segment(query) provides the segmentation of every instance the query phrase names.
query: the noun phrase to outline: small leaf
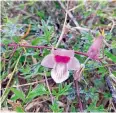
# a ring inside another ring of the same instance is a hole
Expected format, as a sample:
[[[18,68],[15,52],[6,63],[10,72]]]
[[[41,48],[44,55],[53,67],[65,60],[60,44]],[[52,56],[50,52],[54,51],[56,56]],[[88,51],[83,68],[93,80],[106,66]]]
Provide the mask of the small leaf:
[[[35,87],[37,88],[35,88],[31,91],[29,92],[26,98],[26,101],[29,101],[36,97],[44,94],[48,94],[48,91],[46,89],[44,85],[40,84],[39,84]]]
[[[106,56],[110,58],[115,64],[116,62],[116,56],[115,56],[109,52],[107,51],[105,51]]]
[[[45,17],[45,15],[44,11],[38,11],[36,14],[42,19],[46,18]]]
[[[16,96],[11,99],[15,100],[18,99],[22,99],[24,102],[25,98],[25,94],[21,91],[14,88],[11,88],[11,90],[15,95]]]

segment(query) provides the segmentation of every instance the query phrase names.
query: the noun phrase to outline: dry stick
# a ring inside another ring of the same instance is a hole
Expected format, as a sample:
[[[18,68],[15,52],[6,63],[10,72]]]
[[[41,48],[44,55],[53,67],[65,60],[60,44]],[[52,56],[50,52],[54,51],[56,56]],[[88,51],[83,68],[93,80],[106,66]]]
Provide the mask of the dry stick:
[[[57,48],[62,40],[63,36],[65,32],[65,28],[67,17],[67,13],[66,11],[64,23],[63,25],[62,32],[58,41],[56,45],[56,49]]]
[[[86,28],[85,28],[78,26],[77,27],[73,27],[71,28],[72,30],[76,29],[80,29],[80,30],[93,33],[97,33],[97,31]]]
[[[112,22],[112,27],[110,31],[110,33],[111,33],[116,25],[115,21],[113,19],[111,20]]]
[[[63,3],[59,0],[58,1],[63,9],[64,9],[69,16],[73,21],[76,26],[79,27],[79,25],[76,20],[71,13],[71,12],[66,9]]]
[[[26,86],[33,85],[38,83],[42,83],[45,82],[45,79],[43,80],[38,81],[25,84],[18,85],[14,85],[14,86],[8,88],[16,87],[15,88]],[[7,88],[2,88],[2,90],[5,89]],[[52,78],[47,78],[50,80]]]
[[[10,78],[8,82],[5,90],[1,98],[1,105],[3,103],[6,97],[9,92],[9,91],[6,90],[8,89],[14,74],[16,72],[19,61],[21,57],[21,53],[17,61],[14,69],[12,73],[9,74],[11,74],[10,77]]]
[[[78,92],[80,92],[78,84],[78,82],[79,81],[75,80],[74,81],[76,87],[76,91],[78,99],[80,110],[80,112],[83,112],[83,109],[80,97],[80,93]]]
[[[67,10],[64,5],[60,0],[58,0],[58,1],[63,9],[64,9],[72,20],[76,26],[75,28],[74,26],[74,28],[79,30],[81,33],[82,30],[85,31],[93,33],[96,33],[96,31],[86,28],[80,27],[78,23],[70,11]]]
[[[80,4],[68,10],[71,11],[72,11],[84,5],[84,3]]]
[[[51,92],[48,81],[46,74],[46,72],[44,70],[45,79],[48,90],[49,91],[52,103],[53,106],[54,103],[54,99]]]
[[[83,113],[83,108],[82,103],[80,98],[80,94],[79,91],[80,93],[78,82],[78,78],[75,80],[74,81],[77,93],[78,100],[81,113],[82,111]],[[90,58],[88,57],[83,64],[84,66],[83,66],[81,71],[80,74],[81,75],[83,71],[84,71],[85,65]]]

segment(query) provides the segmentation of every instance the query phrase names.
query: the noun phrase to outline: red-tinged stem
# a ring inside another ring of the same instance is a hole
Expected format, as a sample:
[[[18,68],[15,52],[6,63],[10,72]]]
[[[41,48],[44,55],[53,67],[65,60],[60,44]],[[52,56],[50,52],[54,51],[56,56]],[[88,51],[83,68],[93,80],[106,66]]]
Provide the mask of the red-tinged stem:
[[[87,53],[86,53],[75,51],[75,54],[78,54],[88,57]]]
[[[46,48],[47,49],[52,49],[52,47],[46,46],[36,46],[28,45],[20,44],[12,43],[7,45],[10,47],[17,47],[15,46],[19,47],[17,46],[21,47],[30,48],[42,49]],[[75,51],[75,55],[76,54],[82,55],[88,57],[88,55],[86,53]]]
[[[79,104],[80,112],[83,112],[83,108],[82,103],[80,97],[80,92],[78,84],[78,81],[77,80],[73,81],[75,82],[76,91]]]
[[[7,45],[10,47],[17,47],[15,48],[20,47],[31,48],[40,49],[44,49],[44,48],[48,49],[52,49],[52,47],[46,46],[37,46],[27,45],[21,44],[11,43]],[[74,51],[76,55],[77,54],[82,55],[88,57],[89,57],[87,53],[80,52],[76,51]],[[100,61],[102,60],[98,58],[98,59],[95,60]],[[4,46],[2,43],[0,46]]]

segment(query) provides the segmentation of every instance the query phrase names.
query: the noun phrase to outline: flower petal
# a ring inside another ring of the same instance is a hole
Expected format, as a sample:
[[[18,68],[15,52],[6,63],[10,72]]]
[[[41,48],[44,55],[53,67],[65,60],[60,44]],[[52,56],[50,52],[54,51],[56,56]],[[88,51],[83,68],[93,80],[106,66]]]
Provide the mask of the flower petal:
[[[55,63],[53,54],[48,54],[50,55],[45,56],[41,63],[42,66],[50,68],[54,68],[53,67]]]
[[[66,64],[58,63],[56,64],[55,65],[51,72],[51,76],[56,83],[61,83],[67,79],[68,79],[69,75],[69,72]]]
[[[68,64],[68,69],[71,70],[76,70],[80,69],[80,64],[78,60],[74,57],[75,58],[72,58],[70,62]]]
[[[74,50],[70,50],[60,49],[56,49],[58,50],[54,50],[53,53],[55,55],[66,56],[70,57],[74,57]]]
[[[52,68],[51,75],[52,79],[57,83],[61,83],[67,79],[68,79],[69,75],[69,71],[66,72],[63,76],[59,78],[54,70]]]

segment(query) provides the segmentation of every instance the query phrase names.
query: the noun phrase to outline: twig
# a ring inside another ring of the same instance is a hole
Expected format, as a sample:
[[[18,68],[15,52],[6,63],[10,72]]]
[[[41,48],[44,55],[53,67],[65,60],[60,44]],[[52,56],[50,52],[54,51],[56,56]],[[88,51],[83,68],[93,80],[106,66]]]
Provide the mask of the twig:
[[[28,16],[33,18],[38,21],[40,19],[38,17],[33,14],[31,14],[23,10],[21,10],[15,9],[22,13]]]
[[[18,46],[14,46],[14,49],[10,56],[9,60],[12,58],[16,51],[17,47]]]
[[[43,80],[38,81],[25,84],[18,85],[14,85],[14,86],[8,88],[16,87],[15,88],[26,86],[33,85],[38,83],[42,83],[45,82],[45,79]],[[52,78],[47,78],[50,80]],[[5,89],[7,88],[3,88],[1,89]]]
[[[44,70],[45,79],[48,90],[49,91],[52,103],[53,106],[54,103],[54,99],[51,92],[48,81],[46,74],[46,72]]]
[[[71,11],[72,11],[84,5],[84,3],[80,4],[68,10]]]
[[[58,47],[62,39],[65,32],[65,29],[67,17],[67,13],[66,11],[64,23],[63,25],[62,32],[56,45],[56,49]]]
[[[67,11],[67,13],[72,20],[76,26],[77,27],[72,27],[76,29],[77,29],[81,32],[83,31],[81,30],[93,33],[96,33],[96,31],[86,28],[80,27],[78,23],[70,11],[67,10],[64,5],[60,0],[58,0],[61,6],[65,11],[66,13]]]
[[[79,81],[75,80],[74,81],[76,89],[77,96],[79,104],[80,110],[80,112],[83,112],[83,109],[80,97],[80,93],[78,92],[80,92],[78,84],[78,82]]]
[[[11,43],[7,45],[10,47],[12,47],[17,46],[18,48],[18,46],[21,47],[29,48],[42,49],[46,48],[47,49],[52,49],[52,47],[44,46],[37,46],[27,45],[21,44]]]
[[[70,28],[73,30],[76,29],[88,32],[94,33],[94,34],[98,32],[96,30],[92,30],[87,28],[85,28],[78,26],[80,27],[74,27]]]
[[[91,22],[88,27],[91,28],[94,20],[97,14],[98,9],[99,11],[100,5],[99,3],[98,5],[94,12],[93,11],[94,16],[92,17]]]
[[[80,93],[78,83],[79,78],[81,76],[82,72],[84,71],[85,65],[87,63],[89,59],[89,57],[88,57],[83,64],[84,66],[83,65],[80,69],[79,74],[78,76],[80,76],[78,77],[75,77],[75,74],[74,77],[74,81],[76,89],[78,100],[79,102],[80,112],[83,112],[83,109],[80,97]]]
[[[111,27],[110,34],[116,25],[115,21],[112,19],[111,18],[112,24],[112,29]]]
[[[52,47],[46,46],[36,46],[28,45],[20,44],[12,43],[7,45],[10,47],[12,47],[17,46],[18,48],[18,46],[21,47],[29,48],[42,49],[46,48],[47,49],[52,49]],[[88,54],[86,53],[75,51],[74,50],[75,54],[77,54],[82,55],[88,57]],[[100,59],[95,59],[99,61],[102,59],[98,58]]]
[[[63,9],[64,9],[69,16],[77,27],[79,27],[79,24],[78,23],[70,11],[67,10],[64,5],[64,4],[59,0],[58,1]],[[80,31],[80,30],[79,29],[79,31]]]
[[[22,39],[23,39],[29,34],[31,27],[30,23],[26,32],[21,38]]]
[[[40,49],[44,49],[44,48],[48,49],[52,49],[52,47],[48,46],[37,46],[27,45],[21,44],[11,43],[7,45],[10,47],[15,47],[13,46],[20,47],[31,48]],[[75,51],[75,54],[78,54],[88,57],[88,55],[86,53]]]
[[[5,90],[0,100],[1,100],[1,105],[3,103],[6,97],[9,92],[9,89],[7,92],[7,88],[8,89],[14,74],[16,72],[19,61],[21,57],[21,53],[17,61],[14,69],[12,73],[10,73],[10,78],[8,82]]]
[[[107,43],[108,42],[104,39],[103,38],[103,42],[107,47],[111,47],[111,45]]]

